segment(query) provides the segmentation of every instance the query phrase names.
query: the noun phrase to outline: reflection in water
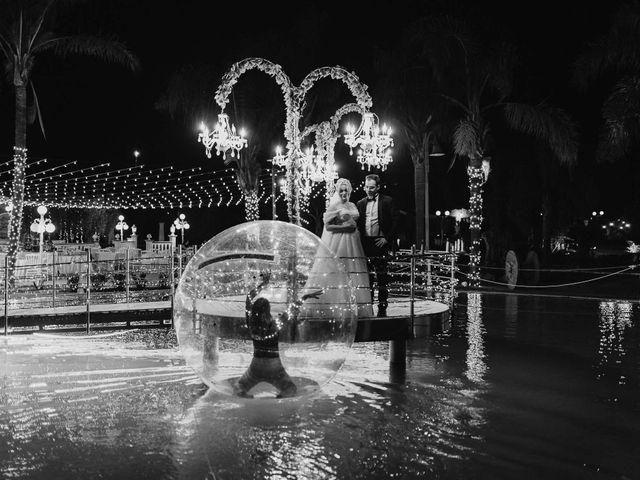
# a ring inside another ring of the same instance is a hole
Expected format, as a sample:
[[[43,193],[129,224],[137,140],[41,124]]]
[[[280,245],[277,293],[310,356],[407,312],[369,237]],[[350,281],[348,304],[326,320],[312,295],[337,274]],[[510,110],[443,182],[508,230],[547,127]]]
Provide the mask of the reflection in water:
[[[480,293],[474,292],[468,293],[467,316],[467,335],[468,347],[466,355],[466,361],[467,369],[465,373],[466,377],[472,381],[482,383],[487,369],[484,359],[485,355],[484,352],[483,335],[484,331],[482,323],[482,302]]]
[[[519,295],[505,294],[505,308],[504,312],[505,322],[505,337],[511,339],[516,339],[517,337],[518,304]]]
[[[630,302],[622,301],[608,301],[604,302],[600,302],[599,309],[600,313],[599,320],[599,324],[600,338],[598,352],[598,378],[602,378],[608,372],[613,371],[618,378],[618,383],[623,386],[626,382],[626,377],[621,367],[624,359],[626,355],[624,343],[626,330],[632,327],[632,306]]]
[[[10,337],[0,348],[0,477],[41,480],[81,478],[191,480],[262,479],[266,478],[386,480],[393,478],[436,478],[444,480],[479,478],[523,479],[528,478],[640,478],[638,446],[628,438],[640,438],[640,393],[637,382],[615,383],[594,380],[593,365],[633,367],[639,363],[637,317],[629,327],[631,311],[624,305],[546,298],[537,305],[522,295],[517,321],[519,338],[504,337],[505,297],[498,295],[461,294],[454,328],[441,334],[408,341],[406,383],[389,382],[389,354],[387,342],[355,343],[339,375],[317,395],[304,401],[244,400],[204,391],[201,381],[192,374],[174,343],[160,339],[169,332],[130,333],[119,343],[114,339],[42,339],[36,336]],[[540,311],[539,318],[522,307],[531,305]],[[595,347],[602,338],[601,352]]]

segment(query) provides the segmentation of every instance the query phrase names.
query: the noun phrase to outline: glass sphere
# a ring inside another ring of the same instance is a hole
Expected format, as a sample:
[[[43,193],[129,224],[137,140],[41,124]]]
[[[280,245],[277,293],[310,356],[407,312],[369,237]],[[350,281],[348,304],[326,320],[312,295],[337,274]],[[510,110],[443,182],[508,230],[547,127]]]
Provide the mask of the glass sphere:
[[[357,310],[354,287],[343,263],[312,233],[296,225],[278,221],[256,221],[242,224],[223,231],[200,248],[185,268],[176,292],[174,306],[174,321],[180,348],[187,362],[209,387],[220,393],[245,397],[299,397],[313,393],[332,379],[343,364],[354,340],[357,323]]]

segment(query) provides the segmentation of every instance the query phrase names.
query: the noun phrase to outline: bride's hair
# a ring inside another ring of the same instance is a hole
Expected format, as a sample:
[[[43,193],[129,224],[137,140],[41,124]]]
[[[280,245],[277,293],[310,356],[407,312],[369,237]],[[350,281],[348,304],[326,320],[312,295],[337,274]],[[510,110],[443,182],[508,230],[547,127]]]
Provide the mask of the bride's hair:
[[[335,184],[335,189],[330,201],[330,206],[341,203],[341,200],[339,194],[340,189],[343,184],[347,187],[348,200],[350,197],[353,189],[351,184],[349,180],[345,178],[339,178]]]

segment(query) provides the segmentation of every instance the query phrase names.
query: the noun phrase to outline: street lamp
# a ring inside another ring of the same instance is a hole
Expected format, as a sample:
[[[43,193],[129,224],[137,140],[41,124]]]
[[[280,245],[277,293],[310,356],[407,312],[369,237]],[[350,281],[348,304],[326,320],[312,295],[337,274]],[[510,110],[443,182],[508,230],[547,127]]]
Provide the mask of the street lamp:
[[[141,153],[139,150],[134,150],[133,153],[135,165],[137,166],[137,162],[139,157],[140,157]]]
[[[120,232],[120,240],[123,241],[125,240],[124,235],[124,233],[129,227],[125,221],[124,223],[124,217],[123,215],[119,215],[118,219],[119,221],[115,228],[117,230]]]
[[[50,233],[55,232],[55,226],[50,219],[45,219],[44,216],[48,211],[45,206],[40,206],[37,208],[37,212],[40,216],[40,218],[34,220],[30,227],[31,232],[39,234],[39,252],[42,253],[43,251],[43,237],[45,232]]]
[[[440,220],[440,245],[443,246],[445,242],[444,241],[444,231],[443,226],[444,218],[450,215],[450,212],[446,209],[443,214],[440,210],[436,210],[435,214]]]
[[[175,228],[181,230],[181,243],[184,244],[184,231],[190,228],[190,227],[189,223],[185,220],[185,214],[180,213],[182,214],[179,214],[179,218],[174,221]]]

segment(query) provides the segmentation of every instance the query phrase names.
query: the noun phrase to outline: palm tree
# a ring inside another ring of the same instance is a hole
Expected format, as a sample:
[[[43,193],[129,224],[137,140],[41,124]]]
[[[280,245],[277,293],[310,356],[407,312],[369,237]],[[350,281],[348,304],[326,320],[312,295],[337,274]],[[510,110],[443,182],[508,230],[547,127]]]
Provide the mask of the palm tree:
[[[614,163],[627,162],[627,176],[629,180],[631,200],[629,208],[637,220],[640,207],[640,169],[634,160],[635,150],[640,144],[640,49],[638,42],[640,35],[640,2],[630,2],[623,5],[613,12],[608,29],[601,37],[590,43],[585,51],[578,56],[573,66],[573,82],[581,93],[594,93],[599,96],[601,120],[593,136],[598,138],[595,150],[595,160],[599,163]]]
[[[429,248],[428,228],[429,180],[430,157],[435,146],[443,140],[447,129],[447,112],[443,107],[442,99],[436,95],[435,80],[428,60],[424,58],[422,50],[423,35],[409,27],[400,41],[401,46],[377,51],[375,66],[380,80],[376,88],[376,104],[383,105],[384,117],[394,119],[393,123],[399,126],[396,130],[396,147],[407,146],[414,170],[415,243]]]
[[[632,2],[621,6],[612,16],[609,29],[605,34],[591,44],[575,61],[573,67],[573,82],[583,92],[598,86],[607,93],[602,105],[603,122],[597,150],[597,158],[602,161],[615,161],[625,156],[631,147],[640,137],[640,123],[638,115],[640,111],[640,48],[637,41],[640,34],[640,3]]]
[[[67,35],[57,32],[56,28],[58,19],[55,14],[60,1],[56,0],[34,0],[28,1],[2,2],[4,19],[0,27],[0,54],[3,59],[4,66],[15,92],[15,121],[14,164],[12,190],[12,213],[10,225],[8,258],[9,266],[9,278],[13,279],[13,273],[18,250],[23,211],[25,172],[27,157],[27,111],[28,95],[30,90],[37,110],[37,100],[31,79],[36,60],[45,54],[49,53],[62,57],[77,55],[96,57],[111,63],[118,63],[134,70],[138,68],[138,60],[124,45],[111,39],[94,36],[76,35]]]
[[[425,57],[429,58],[434,75],[444,87],[440,95],[453,109],[458,121],[451,135],[455,158],[466,159],[470,193],[469,208],[470,215],[469,282],[472,287],[479,283],[480,241],[482,222],[483,185],[488,177],[491,157],[492,129],[494,122],[504,120],[515,130],[530,135],[547,145],[562,164],[573,164],[577,157],[577,140],[576,127],[565,112],[542,103],[531,105],[509,101],[513,95],[513,79],[516,63],[515,50],[508,44],[500,44],[494,47],[486,47],[486,43],[480,43],[474,34],[463,21],[449,17],[439,17],[420,21],[418,30],[424,38]]]

